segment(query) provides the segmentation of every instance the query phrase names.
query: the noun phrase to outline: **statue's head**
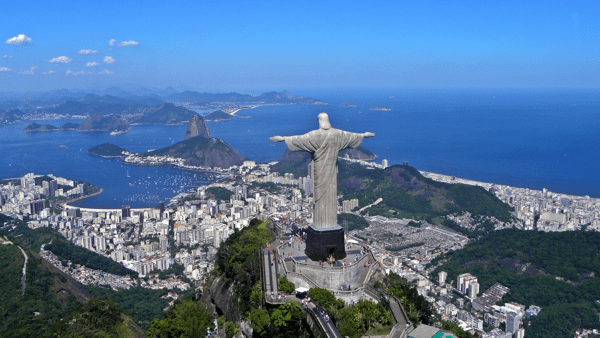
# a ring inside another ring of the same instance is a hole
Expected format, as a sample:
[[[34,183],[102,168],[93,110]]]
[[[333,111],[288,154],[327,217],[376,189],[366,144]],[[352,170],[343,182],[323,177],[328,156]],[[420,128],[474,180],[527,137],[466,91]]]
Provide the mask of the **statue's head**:
[[[331,123],[330,125],[328,114],[323,112],[318,115],[318,120],[320,129],[327,130],[331,128]]]

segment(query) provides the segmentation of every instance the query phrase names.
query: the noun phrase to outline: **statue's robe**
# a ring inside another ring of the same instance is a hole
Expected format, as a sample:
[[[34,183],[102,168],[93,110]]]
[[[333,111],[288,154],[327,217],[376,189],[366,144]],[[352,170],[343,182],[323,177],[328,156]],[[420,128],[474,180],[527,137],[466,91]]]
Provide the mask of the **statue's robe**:
[[[315,207],[314,214],[313,227],[319,230],[337,228],[337,174],[338,170],[337,165],[338,153],[342,150],[349,148],[357,148],[363,140],[363,134],[354,133],[332,128],[326,130],[322,129],[315,130],[303,135],[283,137],[290,151],[306,151],[312,154],[313,180]]]

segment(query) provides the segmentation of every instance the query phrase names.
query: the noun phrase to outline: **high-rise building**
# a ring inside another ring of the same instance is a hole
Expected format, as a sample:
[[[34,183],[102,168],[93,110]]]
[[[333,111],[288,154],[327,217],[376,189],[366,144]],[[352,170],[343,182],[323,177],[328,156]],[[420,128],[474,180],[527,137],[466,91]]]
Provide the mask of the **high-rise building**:
[[[34,173],[29,173],[25,175],[20,179],[21,183],[21,187],[24,189],[28,188],[33,185],[35,185]]]
[[[467,294],[470,284],[474,282],[478,282],[477,278],[468,273],[460,274],[457,278],[457,287],[458,291],[464,294]]]
[[[45,200],[34,200],[36,201],[32,201],[29,205],[29,210],[30,214],[39,214],[45,207]]]
[[[130,217],[131,217],[131,210],[129,205],[123,205],[122,208],[122,219],[124,219]]]
[[[106,238],[103,236],[99,235],[94,237],[94,241],[95,247],[97,251],[105,251],[106,249]]]
[[[169,244],[168,239],[166,236],[162,236],[162,234],[159,239],[160,243],[160,250],[161,252],[165,252],[169,250],[168,245]]]
[[[54,197],[58,188],[58,182],[57,180],[53,180],[48,182],[48,196]]]
[[[525,329],[523,328],[519,328],[521,329],[518,329],[516,333],[512,336],[515,338],[524,338],[525,334]]]
[[[519,327],[520,317],[521,316],[514,312],[508,312],[506,316],[506,330],[504,330],[508,333],[514,333],[518,331]]]
[[[163,218],[163,214],[165,210],[165,207],[164,202],[160,202],[158,207],[160,212],[160,216],[159,217],[161,221]]]
[[[388,166],[388,161],[387,159],[383,159],[382,162],[382,164],[383,168],[387,168]]]
[[[447,272],[443,271],[441,271],[438,275],[438,281],[441,286],[445,285],[445,281],[447,277]]]
[[[468,293],[469,298],[474,299],[472,298],[476,298],[479,292],[479,286],[478,282],[471,282],[469,286]]]

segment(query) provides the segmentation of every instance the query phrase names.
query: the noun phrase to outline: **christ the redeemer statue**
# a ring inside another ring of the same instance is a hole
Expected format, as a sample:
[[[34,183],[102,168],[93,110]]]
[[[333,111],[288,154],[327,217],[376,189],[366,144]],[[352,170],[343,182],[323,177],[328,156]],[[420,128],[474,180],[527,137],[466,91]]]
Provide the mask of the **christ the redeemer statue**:
[[[282,137],[277,135],[269,139],[276,142],[285,141],[289,151],[306,151],[312,154],[313,182],[313,194],[315,203],[313,224],[309,227],[307,237],[307,255],[314,260],[327,258],[332,255],[338,259],[345,257],[343,229],[337,225],[337,161],[339,152],[348,148],[357,148],[364,138],[374,137],[372,132],[360,133],[354,133],[332,128],[327,113],[318,114],[319,129],[311,131],[303,135]]]

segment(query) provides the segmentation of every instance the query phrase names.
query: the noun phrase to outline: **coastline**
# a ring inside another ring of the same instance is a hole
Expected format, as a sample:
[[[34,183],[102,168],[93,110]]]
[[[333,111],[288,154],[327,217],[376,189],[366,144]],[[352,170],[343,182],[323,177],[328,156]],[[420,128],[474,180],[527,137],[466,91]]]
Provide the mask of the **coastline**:
[[[82,196],[72,199],[68,200],[63,203],[60,203],[59,206],[64,210],[68,209],[69,208],[73,209],[78,207],[70,206],[67,204],[70,203],[80,200],[98,195],[102,193],[103,191],[102,187],[101,189],[100,187],[99,190],[91,194]]]

